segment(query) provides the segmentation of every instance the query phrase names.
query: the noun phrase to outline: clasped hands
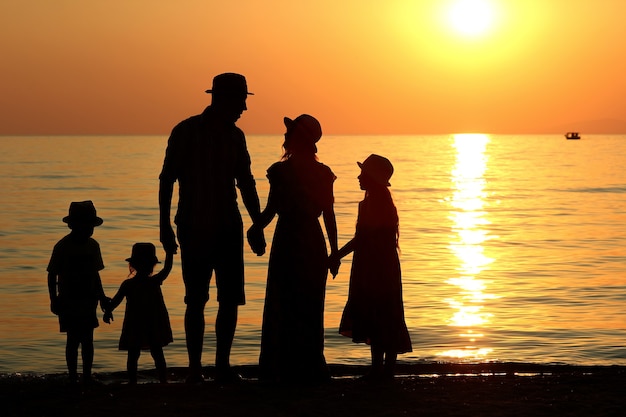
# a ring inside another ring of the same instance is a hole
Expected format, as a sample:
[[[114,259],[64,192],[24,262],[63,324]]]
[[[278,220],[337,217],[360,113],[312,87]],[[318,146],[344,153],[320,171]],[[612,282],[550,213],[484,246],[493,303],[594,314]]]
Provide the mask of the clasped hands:
[[[328,268],[334,279],[338,273],[341,262],[337,252],[334,252],[329,256],[327,261],[328,265]]]
[[[104,297],[100,302],[100,304],[101,308],[104,313],[103,317],[103,321],[108,324],[110,324],[113,320],[113,316],[111,306],[111,298],[107,297]]]
[[[262,256],[266,250],[266,242],[264,237],[263,228],[257,224],[253,224],[247,231],[247,240],[253,252],[258,256]],[[335,252],[330,255],[327,260],[327,266],[334,279],[338,273],[340,265],[341,264],[339,254]]]
[[[261,256],[265,253],[266,249],[266,243],[264,235],[263,228],[256,224],[254,224],[247,230],[247,239],[250,246],[252,250],[257,256]]]

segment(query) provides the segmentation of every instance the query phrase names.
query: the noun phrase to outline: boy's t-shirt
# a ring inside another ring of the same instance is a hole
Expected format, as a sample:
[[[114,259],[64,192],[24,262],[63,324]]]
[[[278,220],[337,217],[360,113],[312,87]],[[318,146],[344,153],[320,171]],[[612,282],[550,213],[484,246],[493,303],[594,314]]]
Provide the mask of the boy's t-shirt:
[[[92,237],[84,241],[78,241],[67,235],[56,244],[53,250],[47,271],[58,276],[58,292],[60,312],[59,313],[62,329],[73,323],[96,327],[98,324],[96,314],[97,304],[102,295],[102,286],[98,272],[104,268],[103,262],[99,245]]]

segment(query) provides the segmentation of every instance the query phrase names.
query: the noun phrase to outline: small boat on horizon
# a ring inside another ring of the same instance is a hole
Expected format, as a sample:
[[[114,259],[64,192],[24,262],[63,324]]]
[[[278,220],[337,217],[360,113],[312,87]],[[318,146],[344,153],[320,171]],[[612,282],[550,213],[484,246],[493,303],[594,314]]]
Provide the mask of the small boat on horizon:
[[[571,140],[577,140],[581,139],[579,132],[567,132],[565,135],[566,139]]]

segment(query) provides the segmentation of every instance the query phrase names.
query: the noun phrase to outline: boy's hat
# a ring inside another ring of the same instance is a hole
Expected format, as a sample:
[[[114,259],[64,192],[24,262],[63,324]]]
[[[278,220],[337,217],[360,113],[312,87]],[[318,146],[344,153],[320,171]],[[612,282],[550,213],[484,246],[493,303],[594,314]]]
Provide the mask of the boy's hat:
[[[71,202],[68,215],[63,218],[63,222],[70,224],[82,224],[95,226],[99,226],[103,223],[103,219],[97,216],[95,207],[91,199],[86,201],[78,202]]]
[[[126,261],[132,264],[136,264],[153,265],[157,263],[160,263],[156,255],[156,251],[155,246],[151,243],[135,243],[132,248],[131,257],[126,259]]]
[[[386,158],[372,153],[364,162],[357,162],[358,166],[362,169],[362,171],[376,182],[382,185],[390,186],[389,180],[394,172],[394,169],[390,161]]]
[[[208,93],[226,95],[233,95],[237,96],[242,95],[255,95],[252,93],[248,92],[246,80],[243,75],[234,73],[224,73],[218,75],[213,78],[212,88],[205,91]]]

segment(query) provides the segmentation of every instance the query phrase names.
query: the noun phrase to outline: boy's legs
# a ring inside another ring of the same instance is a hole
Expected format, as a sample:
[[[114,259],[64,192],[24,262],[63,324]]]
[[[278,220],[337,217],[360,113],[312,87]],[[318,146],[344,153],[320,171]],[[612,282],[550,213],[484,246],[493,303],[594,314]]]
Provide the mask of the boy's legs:
[[[78,335],[75,331],[69,330],[67,332],[67,337],[65,353],[66,361],[70,382],[74,383],[78,382],[77,365],[78,367],[78,348],[80,344],[80,339]]]
[[[83,365],[83,381],[90,381],[94,357],[94,337],[93,339],[94,329],[92,328],[88,329],[84,329],[81,333],[81,338],[80,342],[81,346],[81,354]]]

